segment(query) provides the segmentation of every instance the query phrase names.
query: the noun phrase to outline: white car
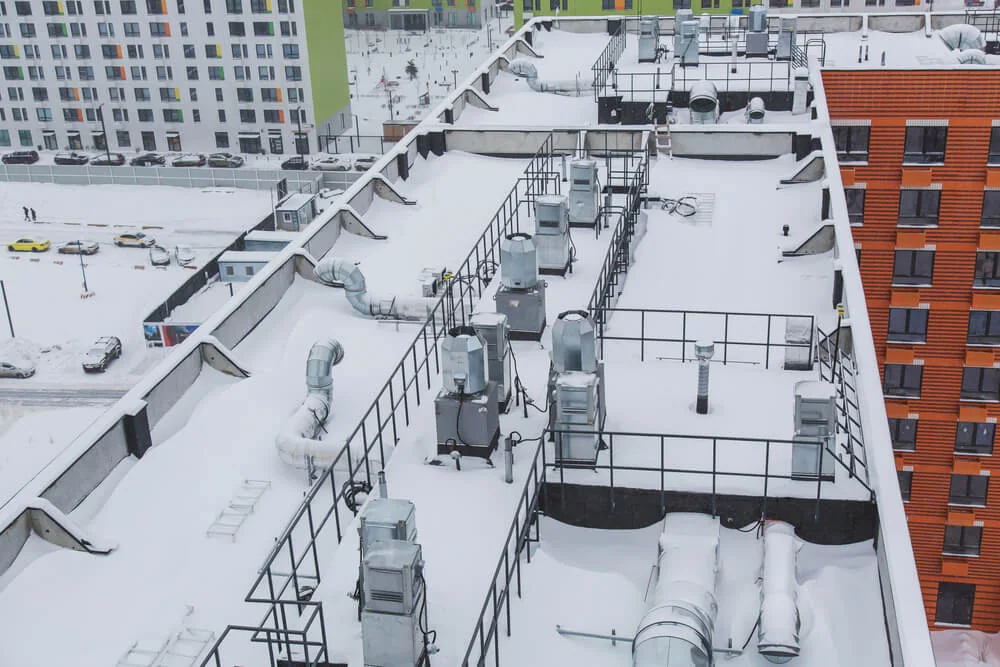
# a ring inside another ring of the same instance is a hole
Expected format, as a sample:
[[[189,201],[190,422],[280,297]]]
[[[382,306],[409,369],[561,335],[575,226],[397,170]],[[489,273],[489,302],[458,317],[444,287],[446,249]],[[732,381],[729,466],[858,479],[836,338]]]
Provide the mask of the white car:
[[[149,248],[149,255],[150,263],[154,266],[168,266],[171,262],[171,257],[169,252],[163,247],[158,245],[154,245]]]
[[[348,171],[352,168],[350,161],[338,156],[328,156],[313,161],[310,169],[322,171]]]
[[[366,171],[374,165],[379,159],[377,156],[361,156],[354,159],[354,169],[358,171]]]
[[[339,188],[323,188],[317,193],[321,199],[331,200],[343,194],[346,190]]]
[[[182,245],[177,245],[174,249],[174,257],[179,265],[183,266],[194,262],[195,256],[195,252],[190,246]]]
[[[20,358],[16,359],[11,358],[0,360],[0,377],[5,378],[17,378],[22,379],[30,377],[35,374],[35,368],[34,363],[27,359]]]

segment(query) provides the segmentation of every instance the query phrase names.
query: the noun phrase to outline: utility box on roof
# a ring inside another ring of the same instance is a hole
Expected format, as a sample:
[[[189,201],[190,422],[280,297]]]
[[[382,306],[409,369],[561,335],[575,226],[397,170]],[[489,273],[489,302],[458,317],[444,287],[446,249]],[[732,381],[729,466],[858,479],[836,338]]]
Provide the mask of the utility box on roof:
[[[246,282],[250,280],[258,273],[275,257],[277,253],[269,252],[226,251],[219,256],[218,262],[220,281],[225,282]]]
[[[277,229],[288,231],[299,231],[307,226],[315,217],[317,213],[314,194],[300,193],[289,196],[278,204],[275,209],[275,225]]]

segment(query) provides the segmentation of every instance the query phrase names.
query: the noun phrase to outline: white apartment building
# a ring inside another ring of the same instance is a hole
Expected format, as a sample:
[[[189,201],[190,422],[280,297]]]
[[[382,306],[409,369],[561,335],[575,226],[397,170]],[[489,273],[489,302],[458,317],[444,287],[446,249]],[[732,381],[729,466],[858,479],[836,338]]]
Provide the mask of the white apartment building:
[[[318,135],[339,134],[352,125],[340,4],[323,0],[0,0],[0,148],[104,150],[106,138],[110,149],[124,153],[153,150],[287,154],[316,151]]]

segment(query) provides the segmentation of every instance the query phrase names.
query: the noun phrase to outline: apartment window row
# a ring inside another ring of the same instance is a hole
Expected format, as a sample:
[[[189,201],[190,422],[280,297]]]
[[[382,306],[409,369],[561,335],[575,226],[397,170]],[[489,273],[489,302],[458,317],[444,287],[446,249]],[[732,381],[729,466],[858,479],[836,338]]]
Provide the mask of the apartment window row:
[[[894,285],[921,286],[931,286],[933,277],[935,250],[896,250],[894,255],[893,276],[892,281]],[[979,251],[976,255],[973,283],[973,287],[1000,288],[1000,251]]]
[[[930,312],[928,308],[889,308],[887,341],[891,343],[921,343],[926,342]],[[969,312],[966,344],[973,345],[983,345],[1000,346],[1000,311],[974,310]]]
[[[993,454],[996,424],[987,422],[976,422],[960,421],[956,423],[954,442],[954,453],[988,456]],[[907,418],[890,418],[888,422],[894,451],[916,451],[916,445],[919,420]]]
[[[163,0],[119,0],[114,3],[122,15],[137,15],[140,7],[144,8],[147,14],[160,15],[167,13],[167,3]],[[47,16],[72,15],[84,15],[84,0],[43,0],[41,4],[42,14]],[[246,0],[251,13],[271,13],[270,0]],[[91,0],[96,15],[112,15],[112,0]],[[33,12],[31,0],[15,0],[14,8],[16,16],[31,16]],[[293,13],[295,9],[295,0],[277,0],[278,13]],[[243,0],[226,0],[226,13],[243,13]],[[177,14],[185,14],[185,0],[174,0]],[[209,15],[212,11],[212,0],[203,0],[204,12]]]
[[[906,127],[904,138],[903,162],[914,164],[934,164],[944,162],[947,144],[948,126],[940,125],[915,125]],[[842,162],[864,162],[868,160],[869,152],[870,127],[866,125],[839,125],[832,128],[838,159]],[[991,130],[988,157],[988,164],[1000,164],[1000,126],[994,126]]]
[[[119,81],[130,80],[147,80],[151,69],[157,80],[174,80],[174,72],[172,66],[166,65],[151,66],[148,70],[145,65],[105,65],[104,70],[106,79]],[[40,66],[3,66],[0,70],[5,81],[46,80],[44,68]],[[60,81],[78,79],[82,81],[96,80],[94,66],[79,66],[75,68],[69,66],[57,65],[54,69],[54,78]],[[203,68],[188,66],[184,68],[186,80],[199,80],[203,70],[209,80],[226,80],[225,68],[221,66],[210,66]],[[277,81],[279,69],[272,66],[261,66],[257,68],[256,79],[262,81]],[[284,66],[284,81],[295,82],[304,81],[301,66]],[[249,81],[254,79],[252,68],[248,66],[235,66],[233,72],[235,80]]]
[[[965,366],[963,370],[960,391],[960,400],[1000,402],[1000,368]],[[923,366],[916,364],[897,364],[887,363],[884,369],[883,391],[887,397],[898,398],[919,398],[921,394],[923,374]]]
[[[948,501],[950,505],[985,507],[987,503],[990,475],[966,475],[952,473],[950,479]],[[897,474],[901,495],[904,502],[911,502],[913,479],[913,470],[898,470]]]
[[[898,224],[904,226],[938,226],[941,201],[941,191],[936,189],[904,189],[899,191]],[[980,223],[984,227],[1000,227],[1000,190],[987,190],[983,192]],[[865,188],[845,188],[845,195],[850,223],[862,223],[864,218]]]

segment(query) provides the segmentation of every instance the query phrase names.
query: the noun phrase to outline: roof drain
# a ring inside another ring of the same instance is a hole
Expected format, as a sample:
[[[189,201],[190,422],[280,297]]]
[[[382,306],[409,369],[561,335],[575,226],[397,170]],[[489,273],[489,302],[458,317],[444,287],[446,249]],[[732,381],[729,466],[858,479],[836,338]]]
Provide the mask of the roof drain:
[[[793,526],[781,521],[767,521],[764,525],[764,555],[761,573],[762,582],[758,637],[758,652],[771,663],[785,664],[800,654],[799,636],[800,618],[797,603],[796,563],[799,546],[796,539]]]
[[[328,284],[339,283],[343,285],[348,300],[354,309],[363,315],[380,319],[411,320],[424,321],[433,313],[439,299],[431,298],[400,296],[376,297],[368,294],[364,276],[355,262],[337,257],[329,257],[322,260],[315,266],[314,273],[321,282]]]
[[[328,467],[342,447],[344,443],[326,443],[317,439],[329,414],[332,403],[332,367],[340,363],[344,356],[344,351],[340,342],[332,338],[314,343],[310,350],[306,365],[306,381],[308,393],[304,401],[285,423],[279,432],[276,441],[279,456],[284,463],[298,468],[311,470],[317,467]]]

